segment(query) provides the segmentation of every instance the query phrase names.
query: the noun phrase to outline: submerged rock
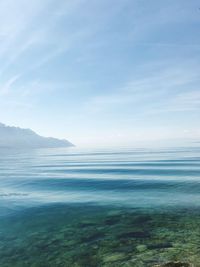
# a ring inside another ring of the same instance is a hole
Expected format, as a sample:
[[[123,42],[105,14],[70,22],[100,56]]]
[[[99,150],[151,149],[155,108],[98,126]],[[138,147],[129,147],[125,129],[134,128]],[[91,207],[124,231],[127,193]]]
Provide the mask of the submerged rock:
[[[126,232],[119,235],[119,238],[149,238],[150,236],[150,234],[148,232],[144,231],[136,231],[134,232]]]
[[[152,267],[192,267],[189,263],[179,262],[181,261],[178,261],[174,262],[170,262],[163,264],[159,265],[155,265]]]
[[[150,249],[163,249],[172,248],[173,247],[172,243],[168,242],[164,243],[162,243],[152,244],[147,247]]]
[[[141,215],[134,218],[134,223],[139,224],[144,224],[148,222],[152,221],[152,220],[151,216],[147,215]]]
[[[133,246],[131,245],[124,245],[122,246],[117,248],[117,252],[129,253],[133,252]]]
[[[145,245],[140,245],[136,246],[137,251],[139,252],[143,252],[147,250],[147,246]]]
[[[109,254],[104,257],[103,262],[106,263],[114,262],[124,260],[126,259],[126,255],[122,253],[111,253],[113,254]]]
[[[113,216],[109,218],[107,218],[104,222],[105,225],[113,225],[119,223],[121,217],[116,215],[114,216]]]
[[[82,237],[81,240],[81,242],[92,242],[102,239],[105,235],[104,233],[100,232],[96,232],[92,233]]]
[[[97,225],[96,224],[92,222],[82,222],[77,225],[81,228],[93,227]]]

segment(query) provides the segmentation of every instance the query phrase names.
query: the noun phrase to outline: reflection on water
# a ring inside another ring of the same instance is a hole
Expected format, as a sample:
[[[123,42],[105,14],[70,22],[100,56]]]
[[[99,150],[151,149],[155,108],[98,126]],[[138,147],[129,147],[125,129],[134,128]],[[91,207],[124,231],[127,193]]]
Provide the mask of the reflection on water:
[[[36,267],[53,266],[87,267],[94,266],[152,266],[172,261],[180,261],[186,264],[178,266],[189,266],[188,262],[193,263],[195,267],[200,265],[199,249],[200,239],[199,233],[200,215],[200,148],[187,148],[151,150],[142,149],[100,150],[79,150],[75,148],[65,149],[37,150],[27,151],[1,150],[0,156],[0,267],[17,266],[32,266]]]

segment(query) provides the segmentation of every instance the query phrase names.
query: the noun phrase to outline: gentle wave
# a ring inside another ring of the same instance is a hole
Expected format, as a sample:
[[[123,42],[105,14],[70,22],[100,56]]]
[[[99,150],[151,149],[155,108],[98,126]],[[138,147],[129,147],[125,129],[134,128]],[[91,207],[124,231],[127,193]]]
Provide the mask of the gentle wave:
[[[117,203],[123,205],[141,206],[172,205],[200,205],[200,149],[196,148],[162,149],[164,150],[151,151],[143,149],[111,151],[107,150],[103,151],[82,151],[75,148],[67,150],[62,149],[23,151],[0,151],[0,206],[5,207],[5,199],[7,199],[7,205],[10,209],[14,206],[25,206],[55,202],[94,202],[112,204]]]

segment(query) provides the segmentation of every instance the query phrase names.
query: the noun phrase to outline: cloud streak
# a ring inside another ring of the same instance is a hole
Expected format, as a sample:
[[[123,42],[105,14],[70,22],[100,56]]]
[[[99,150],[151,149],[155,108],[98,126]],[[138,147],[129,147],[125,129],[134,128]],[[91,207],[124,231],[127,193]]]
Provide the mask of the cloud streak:
[[[99,140],[107,136],[126,136],[129,141],[134,136],[144,136],[148,127],[155,136],[162,136],[164,132],[173,132],[176,136],[176,126],[179,125],[181,129],[177,135],[189,129],[191,133],[198,132],[197,125],[197,119],[200,115],[199,74],[200,69],[199,42],[199,3],[195,0],[170,0],[164,1],[155,0],[150,3],[143,1],[121,0],[102,1],[76,0],[72,1],[38,0],[1,0],[0,6],[0,121],[10,124],[33,128],[41,134],[46,135],[50,132],[56,136],[64,138],[70,138],[76,142],[80,141],[94,133],[94,140]],[[84,128],[84,135],[81,134]]]

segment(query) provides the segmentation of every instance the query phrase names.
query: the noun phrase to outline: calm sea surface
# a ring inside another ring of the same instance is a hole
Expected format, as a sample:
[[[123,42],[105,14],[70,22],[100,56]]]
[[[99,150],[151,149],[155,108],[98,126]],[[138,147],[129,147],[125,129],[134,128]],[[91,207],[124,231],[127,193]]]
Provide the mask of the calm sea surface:
[[[6,150],[0,151],[0,206],[1,214],[18,209],[50,203],[90,203],[128,205],[136,207],[173,206],[176,205],[181,206],[195,205],[200,205],[200,148],[189,148],[150,150],[144,149],[122,150],[79,150],[75,148],[71,149],[20,151]]]
[[[50,266],[78,266],[82,267],[101,266],[152,266],[172,261],[182,261],[187,267],[191,263],[196,267],[200,266],[200,232],[200,146],[191,148],[136,149],[124,149],[102,150],[69,148],[68,149],[24,150],[9,150],[4,149],[0,151],[0,267],[27,266],[39,267]]]

